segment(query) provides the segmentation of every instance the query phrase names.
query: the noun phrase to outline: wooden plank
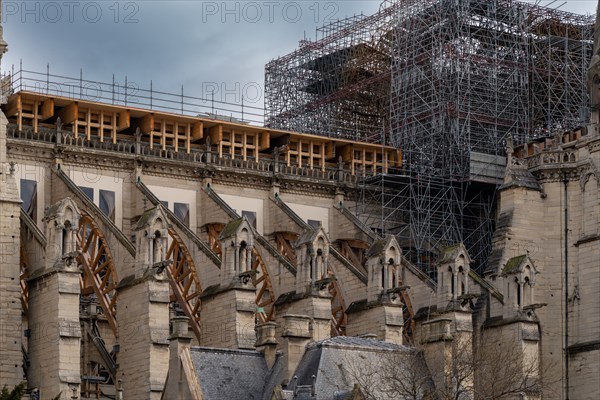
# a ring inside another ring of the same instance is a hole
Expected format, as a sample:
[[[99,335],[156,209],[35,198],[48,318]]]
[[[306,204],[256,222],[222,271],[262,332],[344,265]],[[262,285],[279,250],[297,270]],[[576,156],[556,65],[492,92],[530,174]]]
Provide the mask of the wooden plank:
[[[203,123],[201,122],[194,122],[192,126],[192,131],[191,140],[195,141],[196,140],[202,139],[204,137],[203,130]]]
[[[349,144],[342,147],[339,152],[341,156],[343,161],[346,163],[350,163],[352,162],[354,157],[353,153],[354,151],[354,147]]]
[[[5,114],[8,118],[22,111],[22,98],[20,93],[19,93],[14,96],[12,96],[7,105]]]
[[[259,133],[260,141],[259,151],[260,149],[261,151],[269,148],[270,146],[270,132],[266,131]]]
[[[243,161],[247,161],[247,134],[244,132],[242,132],[242,155]]]
[[[154,131],[154,127],[155,123],[154,118],[154,114],[148,114],[142,118],[139,126],[142,133],[150,134],[150,133]]]
[[[78,117],[78,102],[73,102],[68,105],[62,109],[60,111],[58,115],[61,120],[63,124],[68,125],[73,123],[77,121]]]
[[[211,144],[219,144],[222,142],[223,138],[223,125],[219,124],[209,128],[208,133],[210,140]]]
[[[117,130],[119,132],[129,128],[131,126],[130,111],[128,110],[124,110],[120,112],[119,113],[119,124]]]
[[[91,110],[88,108],[86,112],[86,124],[85,128],[86,134],[86,139],[89,141],[91,137]]]
[[[34,132],[38,133],[38,120],[39,116],[38,111],[39,107],[39,103],[36,99],[33,104],[33,126]]]
[[[173,144],[175,152],[178,152],[178,148],[179,144],[178,145],[179,137],[179,131],[178,133],[179,127],[179,125],[176,121],[173,126],[173,136],[174,134],[173,140]]]
[[[104,111],[101,110],[99,116],[99,133],[100,141],[103,142],[104,140]]]
[[[187,123],[186,126],[186,130],[185,132],[186,136],[185,140],[186,148],[186,153],[190,154],[191,138],[191,132],[192,128],[190,123]]]
[[[117,114],[115,111],[112,115],[111,122],[112,120],[111,136],[113,145],[115,142],[116,144],[117,134]]]
[[[160,122],[161,128],[161,133],[160,131],[161,136],[160,138],[161,148],[162,150],[166,150],[166,122],[167,121],[163,120]]]
[[[40,119],[43,121],[54,116],[54,103],[53,99],[46,99],[42,104],[41,111],[41,115]]]
[[[336,153],[335,142],[332,141],[332,142],[327,143],[326,148],[325,154],[327,161],[336,157]]]

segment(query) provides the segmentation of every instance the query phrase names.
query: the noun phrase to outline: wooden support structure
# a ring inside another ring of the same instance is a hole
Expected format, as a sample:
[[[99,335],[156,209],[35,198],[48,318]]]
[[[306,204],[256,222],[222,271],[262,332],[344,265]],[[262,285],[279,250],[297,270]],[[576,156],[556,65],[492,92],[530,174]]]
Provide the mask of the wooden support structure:
[[[220,257],[222,252],[221,247],[219,240],[220,231],[221,232],[225,225],[221,223],[215,223],[213,224],[207,224],[207,231],[209,244],[212,251]]]
[[[387,173],[390,167],[402,166],[401,152],[398,150],[386,148],[366,147],[356,144],[349,144],[344,146],[340,150],[340,154],[344,162],[350,166],[350,170],[353,175],[359,173],[363,175],[375,175],[382,172]]]
[[[172,227],[168,229],[171,243],[166,255],[166,259],[173,261],[166,270],[176,300],[183,310],[185,314],[190,320],[191,327],[199,341],[201,340],[201,333],[200,316],[201,306],[200,295],[202,291],[201,282],[192,258],[186,246],[179,236]]]
[[[280,253],[295,267],[297,267],[297,263],[296,252],[292,244],[296,240],[297,240],[299,235],[295,233],[291,232],[276,232],[275,235],[277,244],[277,248]]]
[[[310,139],[298,138],[292,137],[289,142],[286,154],[286,162],[289,167],[292,164],[302,167],[307,167],[311,169],[315,168],[324,171],[326,166],[327,150],[328,146],[333,146],[325,140],[320,140],[315,137]]]
[[[20,278],[21,296],[21,300],[23,312],[26,317],[28,315],[29,293],[29,289],[27,281],[29,277],[29,263],[28,259],[27,254],[23,245],[23,240],[21,240],[20,251]]]
[[[15,116],[18,130],[22,130],[23,126],[31,126],[36,134],[39,132],[40,123],[54,116],[54,102],[52,98],[41,99],[38,97],[24,97],[19,93],[10,99],[6,107],[7,112],[12,116]]]
[[[362,270],[366,269],[364,266],[365,265],[366,259],[365,254],[370,245],[368,243],[357,240],[339,240],[340,246],[340,251],[343,256],[347,259],[356,267]]]
[[[257,288],[256,299],[256,304],[259,310],[264,310],[264,312],[258,312],[257,317],[261,323],[268,322],[274,319],[275,313],[275,309],[274,305],[276,298],[268,271],[267,267],[259,251],[254,247],[252,251],[253,258],[252,269],[255,273],[253,276],[253,285]]]
[[[118,280],[113,258],[109,248],[108,243],[103,234],[93,219],[89,214],[82,212],[77,233],[77,237],[81,252],[78,261],[82,267],[83,271],[81,291],[83,295],[95,294],[97,299],[110,326],[116,338],[117,333],[116,314],[116,303],[117,295],[116,288]]]
[[[344,336],[346,333],[347,316],[345,312],[346,306],[340,287],[331,269],[328,269],[328,274],[333,280],[328,287],[328,291],[332,297],[331,314],[332,312],[331,327],[331,336]]]
[[[141,109],[128,106],[106,104],[92,101],[56,96],[46,96],[35,92],[21,91],[10,96],[7,104],[2,107],[10,123],[15,123],[19,132],[25,126],[31,126],[34,132],[38,132],[40,127],[55,128],[57,116],[61,119],[63,129],[72,131],[75,137],[87,140],[110,141],[114,143],[122,139],[130,141],[137,140],[134,136],[135,128],[139,128],[144,135],[142,141],[146,141],[152,149],[159,145],[160,150],[191,153],[194,149],[204,151],[206,142],[210,142],[211,148],[218,156],[249,161],[258,161],[263,158],[270,159],[277,154],[288,167],[299,167],[324,172],[327,168],[336,169],[340,167],[339,158],[344,162],[343,168],[350,170],[350,174],[372,175],[389,172],[389,168],[402,166],[402,153],[393,147],[272,129],[234,122]]]
[[[154,113],[150,113],[141,118],[138,125],[141,131],[149,136],[149,140],[150,148],[153,148],[156,143],[156,138],[161,149],[166,150],[167,145],[173,148],[175,152],[182,151],[189,153],[191,150],[191,142],[203,138],[203,124],[199,121],[194,121],[189,118],[181,117],[168,118]]]

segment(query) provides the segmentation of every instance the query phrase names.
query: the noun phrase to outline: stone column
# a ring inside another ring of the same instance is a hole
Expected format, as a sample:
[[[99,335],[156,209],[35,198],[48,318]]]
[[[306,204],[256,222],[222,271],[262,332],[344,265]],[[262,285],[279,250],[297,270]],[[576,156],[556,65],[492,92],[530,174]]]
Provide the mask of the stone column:
[[[21,300],[20,275],[20,199],[18,193],[16,180],[9,167],[6,155],[6,127],[7,121],[4,115],[0,110],[0,266],[0,327],[0,381],[10,387],[20,383],[23,379],[23,357],[21,349],[22,341]]]
[[[217,285],[208,288],[201,294],[202,308],[201,318],[202,334],[200,345],[204,346],[234,349],[254,349],[255,336],[256,289],[253,284],[250,273],[246,273],[231,279],[229,283]]]
[[[167,374],[169,358],[168,338],[169,314],[168,308],[169,302],[169,287],[164,272],[159,274],[151,270],[141,278],[129,277],[121,280],[117,288],[119,307],[117,314],[117,320],[120,349],[118,356],[119,367],[117,374],[118,379],[122,380],[125,398],[135,400],[160,400]]]

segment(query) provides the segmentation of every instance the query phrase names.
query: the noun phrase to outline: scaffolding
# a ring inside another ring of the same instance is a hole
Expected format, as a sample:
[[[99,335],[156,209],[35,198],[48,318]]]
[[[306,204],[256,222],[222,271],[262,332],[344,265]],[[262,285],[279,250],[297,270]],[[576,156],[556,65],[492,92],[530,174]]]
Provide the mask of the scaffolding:
[[[386,7],[382,6],[379,12],[371,16],[360,15],[331,23],[317,29],[316,34],[320,39],[315,41],[303,40],[295,52],[267,63],[265,74],[265,124],[269,127],[363,141],[378,142],[382,130],[386,125],[389,108],[391,81],[391,58],[393,43],[393,21],[398,8],[397,3]]]
[[[594,18],[512,0],[399,0],[385,3],[374,16],[350,18],[321,28],[322,39],[302,42],[298,50],[267,65],[265,122],[270,126],[361,140],[387,142],[402,149],[405,169],[397,176],[383,175],[365,182],[355,212],[375,229],[396,234],[411,260],[433,275],[432,265],[439,250],[449,243],[464,242],[475,262],[473,268],[481,272],[491,252],[491,242],[494,225],[497,184],[501,183],[506,138],[510,135],[517,144],[582,126],[589,118],[586,72],[593,49]],[[495,175],[481,178],[485,162],[494,163]]]

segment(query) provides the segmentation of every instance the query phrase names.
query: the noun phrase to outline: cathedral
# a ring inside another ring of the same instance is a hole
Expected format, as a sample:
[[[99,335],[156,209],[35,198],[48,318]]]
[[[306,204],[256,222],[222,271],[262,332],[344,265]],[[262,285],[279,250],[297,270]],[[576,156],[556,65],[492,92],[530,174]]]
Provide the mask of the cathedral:
[[[600,31],[597,27],[588,77],[591,117],[588,124],[520,143],[507,136],[505,164],[501,172],[490,257],[481,269],[470,268],[476,262],[464,243],[447,243],[435,249],[434,273],[426,272],[405,255],[405,242],[387,231],[374,229],[354,212],[361,193],[378,175],[399,173],[406,162],[402,148],[349,139],[296,132],[215,116],[193,116],[45,91],[3,80],[0,128],[0,386],[11,388],[26,381],[28,399],[211,400],[523,399],[597,399],[600,391]],[[0,36],[0,53],[8,48]]]

